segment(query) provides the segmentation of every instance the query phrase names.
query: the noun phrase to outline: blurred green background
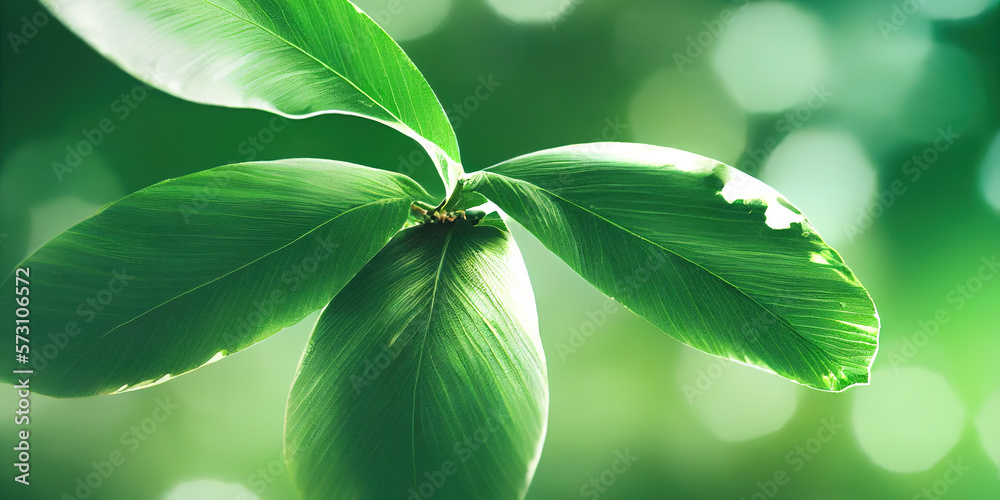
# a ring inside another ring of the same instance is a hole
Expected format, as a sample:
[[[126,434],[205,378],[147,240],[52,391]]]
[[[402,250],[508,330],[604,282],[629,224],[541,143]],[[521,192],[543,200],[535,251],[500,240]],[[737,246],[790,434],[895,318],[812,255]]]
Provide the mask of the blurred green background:
[[[687,149],[728,163],[763,178],[800,207],[844,257],[876,299],[883,325],[871,386],[825,394],[687,348],[625,310],[605,314],[605,299],[518,227],[514,228],[532,278],[549,366],[551,405],[547,442],[528,499],[829,499],[1000,498],[1000,272],[989,267],[1000,252],[1000,15],[996,0],[875,0],[782,2],[622,0],[365,0],[358,3],[396,37],[430,82],[456,125],[467,171],[539,149],[595,140],[636,141]],[[274,131],[267,113],[196,105],[144,87],[89,48],[32,1],[4,1],[0,11],[4,46],[0,48],[0,260],[6,273],[35,247],[123,195],[156,182],[230,162],[295,157],[340,159],[407,173],[431,187],[438,181],[429,161],[414,143],[375,123],[343,116],[315,117]],[[14,469],[6,464],[0,490],[4,499],[82,499],[80,484],[116,451],[125,458],[88,498],[105,499],[294,499],[282,459],[283,405],[314,316],[246,351],[160,386],[116,396],[63,400],[32,396],[32,486],[14,486]],[[115,125],[70,172],[55,173],[52,167],[106,118]],[[0,442],[8,458],[14,439],[15,390],[0,386]],[[474,97],[483,79],[500,83],[485,99]],[[151,419],[159,404],[177,406],[162,423]],[[636,457],[626,469],[611,470],[619,454]],[[581,346],[573,334],[592,329],[596,333]]]

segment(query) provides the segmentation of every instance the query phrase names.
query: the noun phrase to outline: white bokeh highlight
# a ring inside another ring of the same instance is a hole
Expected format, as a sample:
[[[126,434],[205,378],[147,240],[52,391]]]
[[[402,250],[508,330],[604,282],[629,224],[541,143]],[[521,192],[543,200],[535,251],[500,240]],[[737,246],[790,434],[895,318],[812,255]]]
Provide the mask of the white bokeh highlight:
[[[30,251],[40,247],[51,239],[80,222],[95,215],[100,209],[100,205],[72,196],[63,196],[37,204],[30,209],[30,227],[28,239],[28,247]]]
[[[760,175],[761,179],[781,193],[794,205],[802,211],[826,241],[834,246],[849,241],[848,229],[870,205],[876,192],[877,174],[875,167],[856,138],[844,131],[833,129],[807,129],[792,134],[779,144],[768,159]]]
[[[1000,390],[992,394],[983,404],[978,413],[975,423],[980,441],[983,448],[1000,470]]]
[[[683,347],[678,367],[678,378],[684,397],[709,431],[720,440],[733,443],[746,441],[773,433],[784,427],[795,414],[800,386],[765,371],[706,354],[689,347]]]
[[[916,0],[909,1],[919,5],[919,9],[918,13],[929,18],[939,20],[950,20],[963,19],[975,17],[997,6],[998,0],[926,0],[922,1]]]
[[[367,14],[397,41],[405,41],[418,39],[434,32],[445,23],[451,11],[453,0],[353,0],[354,4]]]
[[[852,428],[860,448],[877,465],[889,471],[899,473],[913,473],[927,470],[943,459],[959,440],[966,418],[966,411],[952,388],[944,377],[923,367],[907,367],[873,373],[870,386],[855,388],[852,415]]]
[[[696,69],[679,73],[672,69],[665,69],[654,74],[644,81],[630,102],[628,122],[631,126],[635,141],[690,151],[732,165],[738,160],[745,146],[747,133],[746,118],[739,106],[735,104],[709,72]]]
[[[57,234],[97,212],[100,207],[125,195],[120,178],[97,150],[86,156],[68,172],[62,171],[57,176],[52,167],[54,159],[61,162],[66,155],[66,148],[77,143],[80,138],[69,135],[42,138],[19,146],[3,158],[0,168],[0,227],[7,228],[1,232],[13,234],[10,240],[3,243],[24,252],[20,257],[24,257]]]
[[[911,91],[924,75],[925,66],[934,46],[934,28],[932,22],[919,17],[912,17],[903,25],[886,35],[857,20],[877,18],[884,11],[882,3],[863,3],[850,6],[853,13],[845,18],[850,21],[833,28],[843,34],[833,46],[835,71],[831,72],[829,86],[835,94],[831,104],[846,108],[850,114],[873,118],[879,120],[896,115],[902,110]]]
[[[798,7],[788,3],[772,1],[752,4],[742,12],[720,37],[711,56],[712,65],[731,94],[744,109],[750,112],[777,112],[803,101],[813,92],[813,87],[822,84],[828,73],[828,56],[823,43],[821,23],[815,16]]]
[[[941,128],[949,129],[961,135],[982,125],[989,107],[982,104],[991,100],[986,83],[988,79],[979,60],[962,47],[955,44],[938,44],[934,45],[923,66],[922,76],[907,93],[902,107],[881,125],[885,133],[895,135],[905,140],[917,142],[931,142],[936,139]]]
[[[994,137],[986,153],[980,166],[980,185],[981,191],[988,204],[997,212],[1000,213],[1000,132],[997,132]]]
[[[489,5],[500,17],[515,23],[556,23],[562,20],[570,10],[575,9],[576,4],[585,0],[486,0]]]
[[[242,485],[234,483],[227,483],[222,481],[202,479],[179,484],[168,493],[164,500],[259,500],[259,498]]]

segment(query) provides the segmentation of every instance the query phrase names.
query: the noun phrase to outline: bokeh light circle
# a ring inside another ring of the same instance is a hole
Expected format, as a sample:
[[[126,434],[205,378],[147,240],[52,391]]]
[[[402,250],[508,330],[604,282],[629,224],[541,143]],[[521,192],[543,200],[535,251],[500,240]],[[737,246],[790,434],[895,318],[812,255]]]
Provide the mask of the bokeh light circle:
[[[182,483],[173,488],[163,500],[259,500],[259,497],[253,494],[242,485],[214,480],[207,480],[203,479]]]
[[[58,135],[24,143],[5,155],[0,166],[0,227],[5,236],[0,247],[0,257],[9,267],[14,265],[52,237],[93,214],[102,206],[123,196],[125,192],[118,175],[99,151],[95,150],[89,155],[75,158],[68,157],[67,150],[80,142],[80,136]],[[67,169],[55,167],[63,164]]]
[[[629,121],[636,141],[689,151],[734,165],[745,147],[747,130],[745,116],[740,108],[728,96],[709,72],[702,70],[694,70],[678,73],[670,68],[658,72],[643,82],[637,93],[633,96],[629,108]]]
[[[951,20],[975,17],[996,6],[999,0],[925,0],[918,3],[919,7],[918,13],[931,19],[944,20]],[[911,0],[911,2],[916,2],[916,0]]]
[[[854,389],[852,427],[861,449],[877,465],[892,472],[911,473],[927,470],[941,460],[957,443],[963,428],[966,412],[954,391],[942,375],[921,367],[907,367],[873,373],[871,385]]]
[[[445,23],[451,10],[453,0],[354,0],[355,5],[367,14],[397,41],[405,41],[417,39],[432,33]]]
[[[835,29],[845,33],[833,47],[835,70],[831,72],[829,86],[835,95],[831,98],[831,106],[845,108],[850,115],[874,118],[877,123],[900,112],[912,90],[924,75],[924,67],[934,47],[934,28],[932,22],[919,17],[912,17],[894,31],[873,30],[869,24],[860,21],[879,17],[884,5],[877,3],[866,3],[851,6],[850,16]]]
[[[907,98],[898,113],[883,122],[882,127],[908,140],[932,143],[945,130],[961,134],[983,122],[989,101],[982,65],[974,56],[959,46],[936,44],[925,61],[922,77],[907,94]]]
[[[30,230],[28,236],[28,249],[35,249],[40,247],[51,239],[80,222],[95,215],[100,209],[100,205],[72,196],[66,196],[41,202],[32,207],[30,211]]]
[[[980,409],[976,418],[975,422],[980,441],[984,449],[1000,470],[1000,390],[992,394],[984,403]]]
[[[980,188],[985,198],[991,207],[1000,214],[1000,132],[997,132],[994,137],[980,166]]]
[[[703,353],[692,348],[684,348],[678,367],[678,379],[685,399],[713,435],[725,442],[742,442],[778,431],[790,421],[796,410],[800,387],[771,373]]]
[[[876,169],[860,144],[851,134],[841,130],[807,129],[790,135],[778,145],[768,159],[760,178],[784,195],[787,199],[804,213],[827,242],[835,246],[840,243],[853,241],[871,226],[871,217],[879,214],[870,210],[877,183]]]
[[[712,65],[732,95],[749,112],[777,112],[805,100],[814,91],[814,87],[822,84],[828,73],[828,58],[823,44],[821,24],[814,16],[791,4],[782,2],[753,3],[737,16],[730,26],[721,34],[712,54]]]
[[[500,16],[509,21],[517,23],[547,23],[554,24],[560,22],[571,10],[575,9],[577,4],[585,0],[486,0],[492,9]]]

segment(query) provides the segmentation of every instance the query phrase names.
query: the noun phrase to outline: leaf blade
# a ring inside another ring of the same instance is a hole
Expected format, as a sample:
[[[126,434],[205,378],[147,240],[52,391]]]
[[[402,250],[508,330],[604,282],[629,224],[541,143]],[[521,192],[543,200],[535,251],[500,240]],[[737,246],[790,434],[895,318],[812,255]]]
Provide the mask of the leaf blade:
[[[205,104],[259,109],[298,119],[324,113],[348,114],[373,119],[394,128],[418,141],[429,153],[449,191],[462,172],[459,148],[450,121],[424,77],[400,48],[374,21],[347,0],[319,2],[304,0],[171,0],[164,2],[129,0],[42,0],[43,4],[74,32],[134,77],[181,98]]]
[[[32,269],[33,331],[57,333],[33,351],[36,373],[33,386],[39,393],[57,396],[77,396],[116,392],[161,382],[254,344],[322,307],[405,222],[409,202],[427,194],[405,176],[349,164],[323,160],[289,160],[225,166],[160,183],[121,199],[44,245],[21,264]],[[4,317],[15,314],[13,308],[3,307]],[[13,382],[7,369],[2,380]]]
[[[676,338],[703,351],[760,367],[814,388],[838,391],[866,381],[877,346],[878,317],[870,297],[834,249],[825,244],[802,214],[773,189],[739,171],[709,159],[666,148],[615,143],[561,147],[519,157],[470,175],[465,188],[484,194],[524,226],[593,285]]]
[[[494,226],[477,227],[460,223],[422,226],[404,230],[377,255],[331,303],[320,318],[293,385],[286,417],[286,457],[295,482],[305,498],[406,498],[413,491],[433,489],[435,498],[523,498],[540,452],[547,410],[547,392],[544,359],[538,335],[534,303],[523,265],[508,233]],[[443,479],[443,484],[432,485],[431,478]]]

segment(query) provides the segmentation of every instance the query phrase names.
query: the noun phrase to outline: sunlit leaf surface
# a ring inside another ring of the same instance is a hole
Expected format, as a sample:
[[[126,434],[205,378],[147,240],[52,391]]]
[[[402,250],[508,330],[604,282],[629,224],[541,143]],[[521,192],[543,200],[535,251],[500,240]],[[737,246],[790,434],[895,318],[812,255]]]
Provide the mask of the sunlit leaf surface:
[[[538,460],[545,431],[548,399],[545,363],[538,335],[534,300],[520,254],[498,219],[474,226],[467,222],[418,226],[402,231],[337,295],[319,319],[290,394],[286,418],[286,455],[294,482],[306,499],[401,499],[412,498],[505,500],[523,498]]]
[[[296,118],[325,113],[342,113],[370,118],[396,128],[421,143],[433,157],[446,184],[453,184],[461,172],[459,150],[451,124],[426,80],[401,49],[374,21],[347,0],[42,0],[42,4],[85,41],[135,77],[179,97],[200,103],[260,109]]]
[[[123,198],[50,241],[19,265],[30,269],[31,366],[37,369],[31,380],[32,391],[53,396],[86,396],[142,387],[187,372],[261,340],[324,306],[340,289],[405,223],[411,201],[427,195],[405,176],[345,163],[322,160],[286,160],[220,167],[160,183]],[[1,380],[11,381],[14,355],[0,357]],[[14,325],[15,300],[4,302],[3,321]],[[12,291],[16,282],[12,273],[2,285]]]
[[[523,156],[471,175],[465,190],[475,190],[487,196],[592,284],[679,340],[707,352],[763,368],[817,389],[837,391],[866,381],[876,349],[879,320],[870,297],[835,250],[826,245],[806,218],[776,191],[752,177],[713,160],[672,149],[633,144],[603,143],[556,148]]]

